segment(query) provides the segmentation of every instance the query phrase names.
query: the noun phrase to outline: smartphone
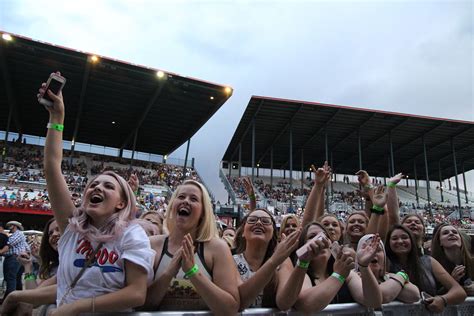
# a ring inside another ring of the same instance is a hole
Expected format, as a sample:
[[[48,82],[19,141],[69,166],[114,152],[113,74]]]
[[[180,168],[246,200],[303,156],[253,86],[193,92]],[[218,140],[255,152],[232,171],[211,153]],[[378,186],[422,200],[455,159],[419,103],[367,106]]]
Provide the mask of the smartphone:
[[[431,295],[423,291],[422,290],[421,295],[422,303],[424,304],[428,303],[426,301],[427,299],[432,297]]]
[[[303,246],[296,251],[296,254],[298,258],[299,258],[306,255],[310,250],[309,244],[314,240],[319,240],[317,239],[323,240],[321,239],[325,238],[325,234],[322,232],[320,232],[310,240],[306,242]]]
[[[53,105],[53,101],[46,92],[50,90],[56,95],[61,91],[64,86],[66,82],[65,78],[55,73],[52,73],[48,79],[46,86],[45,92],[41,97],[40,95],[39,103],[49,107]]]
[[[339,241],[334,241],[329,248],[331,253],[335,260],[341,248],[341,245],[337,242]]]

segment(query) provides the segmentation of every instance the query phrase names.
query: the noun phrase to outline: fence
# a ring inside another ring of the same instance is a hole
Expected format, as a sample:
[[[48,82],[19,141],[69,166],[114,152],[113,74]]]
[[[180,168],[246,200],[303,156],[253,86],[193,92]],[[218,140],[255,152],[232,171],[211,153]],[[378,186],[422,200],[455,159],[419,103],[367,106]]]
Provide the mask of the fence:
[[[406,304],[399,302],[393,302],[383,305],[381,309],[374,311],[356,303],[342,304],[333,304],[329,305],[322,311],[312,315],[354,315],[358,316],[367,315],[386,315],[390,316],[401,315],[433,315],[420,303],[410,304]],[[453,315],[460,316],[469,316],[474,315],[474,297],[468,297],[463,304],[449,306],[440,314],[435,315],[449,316]],[[208,311],[176,311],[172,312],[141,312],[119,313],[120,315],[129,316],[165,316],[188,315],[186,316],[196,315],[209,316],[214,314]],[[275,309],[259,308],[254,309],[247,309],[237,314],[244,316],[260,316],[269,315],[282,316],[286,315],[293,316],[301,316],[305,314],[295,311],[280,311]],[[100,315],[104,316],[117,315],[117,313],[94,313],[80,314],[84,316],[92,315],[96,316]]]

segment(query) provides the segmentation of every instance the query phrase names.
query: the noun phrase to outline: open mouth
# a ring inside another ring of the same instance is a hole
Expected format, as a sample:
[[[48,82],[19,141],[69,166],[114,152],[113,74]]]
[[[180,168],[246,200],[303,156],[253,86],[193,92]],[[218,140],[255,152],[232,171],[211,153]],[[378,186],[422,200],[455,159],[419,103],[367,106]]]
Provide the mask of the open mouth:
[[[376,259],[374,259],[369,263],[373,264],[377,264],[378,263],[378,259],[374,258]]]
[[[91,203],[96,204],[103,202],[104,198],[100,195],[99,194],[95,194],[91,196],[90,201]]]
[[[190,215],[190,210],[189,210],[185,208],[180,208],[177,213],[179,217],[180,216],[184,216],[186,217]]]
[[[257,227],[253,229],[252,228],[252,232],[258,234],[263,234],[264,232],[264,231],[261,227]]]
[[[351,229],[353,233],[361,233],[362,231],[361,227],[357,226],[353,227],[351,228],[353,229]]]

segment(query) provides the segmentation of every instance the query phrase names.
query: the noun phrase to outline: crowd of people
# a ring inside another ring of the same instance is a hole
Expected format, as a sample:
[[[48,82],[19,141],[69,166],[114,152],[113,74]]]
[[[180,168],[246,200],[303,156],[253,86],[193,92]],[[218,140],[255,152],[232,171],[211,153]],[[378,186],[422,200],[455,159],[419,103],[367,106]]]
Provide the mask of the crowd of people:
[[[44,315],[75,315],[99,312],[208,310],[218,315],[232,315],[245,308],[267,307],[285,311],[291,309],[307,314],[319,312],[330,304],[355,302],[368,308],[378,309],[384,304],[395,300],[406,303],[422,301],[428,312],[440,313],[448,306],[463,303],[467,296],[474,296],[474,266],[470,236],[463,234],[457,227],[445,222],[436,226],[430,245],[426,247],[426,225],[423,216],[414,213],[401,217],[396,187],[404,175],[398,174],[388,180],[387,186],[375,186],[369,174],[362,170],[357,173],[364,200],[364,209],[350,213],[344,222],[326,209],[326,189],[332,171],[327,162],[320,168],[314,168],[314,182],[302,213],[284,216],[279,230],[273,213],[264,208],[257,208],[255,187],[248,178],[240,181],[249,202],[249,210],[236,226],[218,230],[210,197],[205,187],[190,174],[185,181],[177,181],[164,211],[139,211],[136,193],[141,182],[149,174],[124,174],[124,170],[100,170],[87,181],[79,201],[73,198],[61,166],[63,160],[62,138],[65,110],[62,93],[55,95],[42,84],[38,98],[47,93],[54,105],[45,108],[50,113],[44,153],[43,171],[46,179],[48,196],[55,217],[46,224],[41,242],[27,243],[21,222],[11,221],[6,226],[11,230],[8,237],[0,230],[0,254],[4,256],[4,269],[7,288],[2,306],[2,314],[29,313],[38,305]],[[154,203],[156,197],[148,195],[147,203]]]

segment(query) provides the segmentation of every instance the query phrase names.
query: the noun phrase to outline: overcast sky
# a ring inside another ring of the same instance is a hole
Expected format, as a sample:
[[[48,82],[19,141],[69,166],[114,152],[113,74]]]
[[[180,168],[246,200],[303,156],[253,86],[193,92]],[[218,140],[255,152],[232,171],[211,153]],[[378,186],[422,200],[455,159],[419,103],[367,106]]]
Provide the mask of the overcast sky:
[[[198,170],[219,199],[224,200],[225,192],[218,176],[218,166],[251,96],[258,95],[320,102],[432,116],[474,121],[473,94],[473,0],[449,0],[337,1],[225,1],[140,1],[136,0],[80,1],[0,0],[0,29],[32,38],[174,72],[183,75],[232,86],[235,92],[230,99],[192,139],[190,153],[196,160]],[[184,158],[183,146],[171,156]],[[468,188],[473,191],[474,175],[470,172]]]

